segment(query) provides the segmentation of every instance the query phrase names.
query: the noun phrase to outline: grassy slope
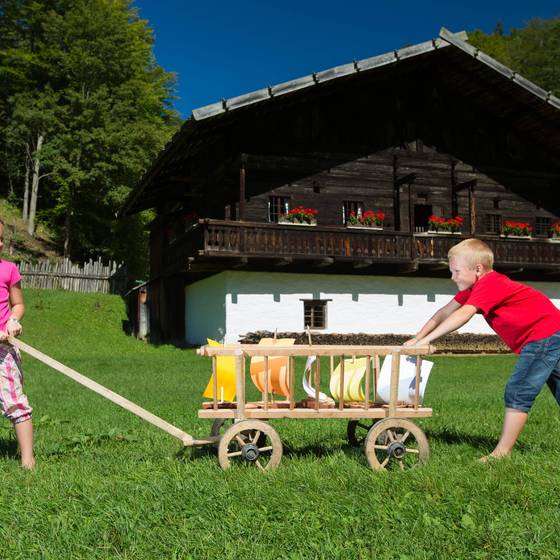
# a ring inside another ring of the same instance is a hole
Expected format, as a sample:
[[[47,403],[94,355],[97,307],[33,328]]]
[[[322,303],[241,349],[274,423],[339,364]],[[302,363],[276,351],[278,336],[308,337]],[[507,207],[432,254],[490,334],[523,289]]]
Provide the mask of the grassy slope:
[[[179,442],[28,357],[25,361],[27,390],[35,410],[38,468],[33,474],[21,471],[14,456],[14,443],[8,423],[0,424],[0,533],[3,558],[398,558],[557,558],[558,528],[558,409],[548,393],[540,395],[515,458],[492,465],[479,465],[475,459],[492,448],[501,426],[503,384],[515,359],[511,355],[461,358],[438,357],[426,397],[436,416],[420,423],[428,435],[433,456],[425,467],[405,472],[372,472],[361,451],[346,446],[344,421],[274,421],[286,449],[279,470],[266,476],[248,469],[221,471],[212,453],[181,454]],[[24,340],[196,435],[209,433],[209,422],[196,419],[200,396],[209,376],[209,362],[189,350],[146,345],[122,335],[123,305],[118,297],[29,290]]]
[[[5,226],[4,236],[5,240],[4,255],[7,259],[15,261],[24,260],[34,261],[40,259],[59,259],[61,258],[51,240],[52,236],[48,230],[41,224],[37,225],[36,233],[34,237],[30,236],[27,232],[25,223],[21,220],[21,209],[9,203],[6,199],[0,198],[0,218],[4,222]]]

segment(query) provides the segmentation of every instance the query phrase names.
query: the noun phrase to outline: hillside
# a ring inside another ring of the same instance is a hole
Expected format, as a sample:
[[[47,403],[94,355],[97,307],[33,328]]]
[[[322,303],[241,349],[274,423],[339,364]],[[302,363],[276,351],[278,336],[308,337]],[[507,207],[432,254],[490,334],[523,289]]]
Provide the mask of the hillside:
[[[56,260],[62,258],[53,241],[52,236],[48,230],[41,225],[38,225],[35,237],[30,236],[26,230],[26,226],[21,218],[21,210],[11,204],[5,199],[0,199],[0,217],[5,224],[4,239],[4,255],[10,260],[19,261],[23,260],[28,261],[34,261],[42,259]]]

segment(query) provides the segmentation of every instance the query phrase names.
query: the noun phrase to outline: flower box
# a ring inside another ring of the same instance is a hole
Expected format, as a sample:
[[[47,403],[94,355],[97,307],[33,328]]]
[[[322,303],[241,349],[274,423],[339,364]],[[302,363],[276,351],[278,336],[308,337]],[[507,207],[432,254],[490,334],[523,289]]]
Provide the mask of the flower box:
[[[347,224],[347,227],[352,227],[364,229],[383,229],[383,224],[385,216],[384,212],[375,212],[371,210],[366,210],[363,214],[352,211],[349,216]]]
[[[502,228],[501,236],[506,237],[522,239],[531,239],[532,227],[529,223],[523,222],[517,222],[510,220],[506,220]]]
[[[302,225],[306,226],[313,225],[317,225],[317,217],[318,211],[310,208],[305,208],[302,206],[298,206],[289,211],[288,213],[279,217],[278,223],[285,225]]]
[[[316,226],[318,221],[314,220],[313,220],[309,223],[310,222],[292,221],[284,218],[280,218],[278,222],[278,223],[282,225],[303,226]]]
[[[431,215],[428,220],[428,234],[454,234],[461,235],[461,229],[464,219],[458,215],[453,218],[447,219],[441,216]]]
[[[347,229],[371,230],[382,231],[384,227],[380,226],[370,226],[364,225],[348,224],[346,225]]]
[[[533,238],[529,235],[524,235],[506,234],[500,234],[501,239],[502,238],[510,239],[514,239],[529,240]]]

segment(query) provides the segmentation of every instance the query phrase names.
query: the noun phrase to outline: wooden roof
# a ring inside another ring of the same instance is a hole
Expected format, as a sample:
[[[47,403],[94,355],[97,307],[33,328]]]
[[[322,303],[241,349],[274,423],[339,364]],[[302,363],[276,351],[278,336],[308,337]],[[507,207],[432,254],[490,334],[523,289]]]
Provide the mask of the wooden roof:
[[[454,34],[442,27],[438,38],[423,43],[329,69],[287,82],[252,92],[193,110],[192,115],[168,143],[139,181],[120,211],[120,216],[134,213],[157,205],[165,195],[157,181],[158,173],[179,161],[186,161],[202,149],[217,128],[226,127],[260,110],[273,107],[297,96],[311,96],[321,88],[368,76],[373,79],[388,68],[403,67],[428,57],[436,63],[445,63],[447,85],[458,95],[476,100],[479,105],[484,105],[495,117],[506,120],[513,128],[541,140],[560,156],[560,100],[551,93],[546,91],[466,42],[467,36],[464,32]],[[163,188],[174,188],[168,185]]]

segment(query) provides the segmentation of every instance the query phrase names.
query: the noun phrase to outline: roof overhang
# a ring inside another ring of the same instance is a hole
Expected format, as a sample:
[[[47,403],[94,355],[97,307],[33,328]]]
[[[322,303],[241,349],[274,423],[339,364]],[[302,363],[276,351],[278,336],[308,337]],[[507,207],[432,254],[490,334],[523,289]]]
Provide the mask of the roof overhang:
[[[117,215],[122,216],[155,206],[152,202],[158,199],[158,195],[146,196],[145,191],[161,169],[180,154],[184,157],[193,152],[192,143],[196,144],[198,138],[211,124],[220,122],[223,117],[234,114],[241,109],[274,102],[274,100],[355,75],[368,73],[380,68],[398,64],[404,61],[442,49],[455,49],[471,57],[476,64],[481,64],[502,77],[513,85],[514,90],[525,93],[526,97],[544,113],[545,118],[552,114],[558,116],[560,122],[560,99],[525,78],[466,42],[468,37],[465,32],[453,33],[442,27],[438,38],[422,43],[332,68],[215,103],[193,110],[192,115],[166,145],[149,168],[139,180]]]

